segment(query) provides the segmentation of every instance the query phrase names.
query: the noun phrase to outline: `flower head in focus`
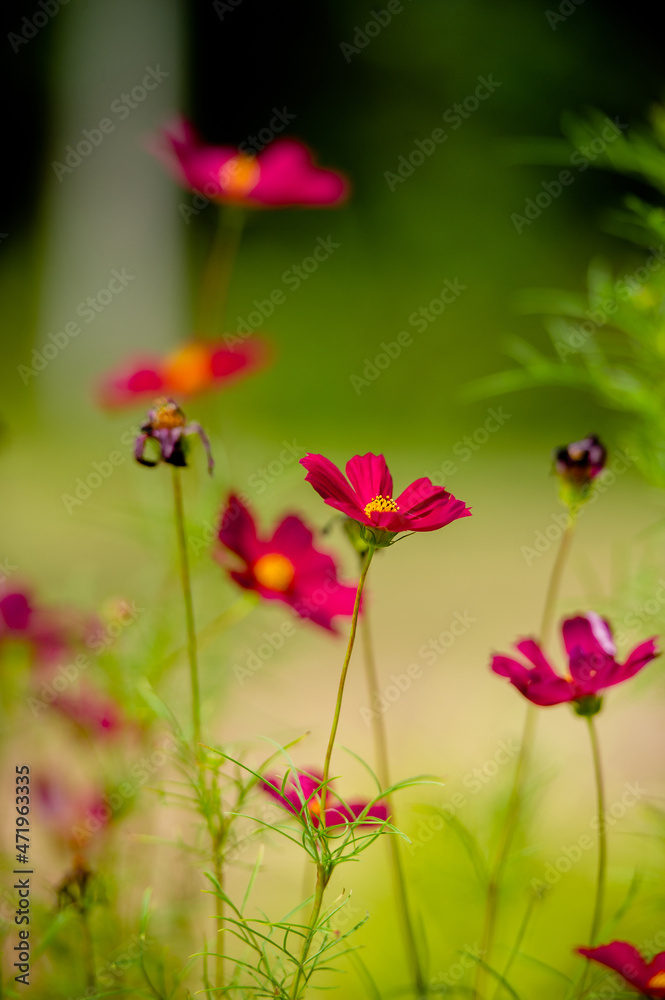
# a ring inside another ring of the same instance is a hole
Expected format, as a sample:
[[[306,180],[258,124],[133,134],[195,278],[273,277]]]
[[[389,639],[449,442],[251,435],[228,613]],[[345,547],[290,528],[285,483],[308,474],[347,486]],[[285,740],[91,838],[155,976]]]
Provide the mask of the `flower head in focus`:
[[[645,996],[658,1000],[665,998],[665,952],[657,953],[650,962],[646,961],[635,947],[626,942],[616,941],[609,944],[591,948],[577,948],[579,954],[619,973],[628,983]]]
[[[215,201],[250,208],[317,207],[335,206],[344,201],[348,193],[348,181],[338,172],[315,165],[312,153],[304,143],[294,138],[277,138],[255,156],[231,146],[214,146],[203,143],[190,123],[183,118],[178,118],[151,140],[149,148],[182,185],[198,192]]]
[[[437,530],[457,519],[471,515],[470,509],[442,487],[435,486],[429,478],[419,478],[393,499],[393,481],[384,456],[369,453],[363,456],[355,456],[346,463],[346,477],[329,459],[317,454],[309,454],[299,461],[308,471],[306,479],[328,504],[356,521],[365,529],[362,533],[365,540],[376,546],[389,545],[397,533]]]
[[[609,623],[593,612],[564,620],[562,627],[562,637],[568,659],[568,676],[562,676],[556,673],[538,643],[532,639],[523,639],[515,645],[523,660],[499,654],[493,656],[491,669],[497,674],[508,678],[512,685],[534,704],[544,706],[573,702],[578,714],[594,714],[601,708],[599,693],[634,676],[658,655],[654,639],[649,639],[636,647],[622,665],[616,659],[616,651]]]
[[[104,376],[99,387],[99,398],[102,405],[111,408],[134,405],[159,396],[186,398],[208,391],[220,390],[240,379],[261,369],[268,363],[269,351],[265,341],[255,334],[232,346],[222,341],[193,340],[162,357],[154,356],[137,358]]]
[[[388,811],[385,803],[377,802],[371,805],[366,801],[358,801],[343,803],[330,793],[330,785],[326,798],[325,815],[321,824],[321,793],[323,785],[323,776],[315,771],[305,772],[290,770],[283,779],[273,775],[267,775],[261,783],[262,790],[271,796],[286,810],[295,816],[305,825],[310,825],[318,828],[322,825],[327,828],[360,821],[361,826],[374,826],[388,821]]]
[[[596,435],[590,436],[557,449],[553,452],[554,467],[560,481],[562,501],[568,505],[584,502],[590,494],[595,479],[604,470],[607,458],[607,450]]]
[[[236,496],[231,495],[223,512],[218,537],[222,546],[240,559],[244,565],[240,568],[227,567],[222,552],[218,550],[214,555],[227,569],[231,577],[243,588],[256,591],[265,600],[278,600],[287,604],[299,615],[328,630],[334,630],[333,619],[338,616],[350,617],[353,612],[356,590],[339,582],[336,564],[331,556],[315,547],[312,532],[299,517],[292,515],[283,518],[271,534],[260,535],[251,513]]]
[[[212,474],[214,463],[208,438],[200,424],[194,421],[188,422],[183,411],[172,399],[160,399],[155,402],[153,408],[149,410],[146,418],[135,441],[134,456],[139,463],[152,468],[162,462],[178,467],[187,467],[187,438],[195,434],[199,437],[206,451],[208,464],[208,472]],[[148,459],[144,456],[151,442],[154,456]]]

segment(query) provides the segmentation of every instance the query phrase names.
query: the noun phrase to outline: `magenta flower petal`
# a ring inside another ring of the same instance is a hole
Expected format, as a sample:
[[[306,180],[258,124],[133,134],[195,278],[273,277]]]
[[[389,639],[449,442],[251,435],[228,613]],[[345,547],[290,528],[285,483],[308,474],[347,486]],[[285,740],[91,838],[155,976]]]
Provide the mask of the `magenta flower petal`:
[[[271,537],[259,536],[251,514],[236,497],[230,497],[223,517],[218,541],[246,564],[240,568],[227,568],[233,579],[242,587],[253,590],[266,600],[278,600],[287,604],[300,616],[328,630],[336,630],[333,621],[337,616],[352,616],[356,589],[341,583],[338,577],[336,564],[332,557],[315,546],[312,532],[300,518],[290,514],[281,521]],[[223,555],[218,551],[214,556],[224,565]]]
[[[429,479],[422,478],[413,483],[395,500],[392,495],[392,478],[382,455],[377,456],[370,453],[363,456],[356,456],[347,463],[348,480],[335,465],[322,455],[308,454],[300,462],[308,471],[306,478],[326,503],[367,527],[378,530],[374,537],[374,544],[381,544],[379,532],[390,533],[385,545],[390,543],[390,536],[403,531],[432,531],[442,527],[461,517],[468,516],[471,512],[464,504],[442,488],[434,487]]]
[[[593,612],[567,619],[562,623],[562,633],[568,657],[568,676],[564,677],[555,672],[539,645],[530,639],[520,641],[516,647],[527,661],[528,665],[514,658],[495,654],[490,662],[493,672],[506,677],[529,701],[542,706],[571,702],[580,703],[578,707],[588,706],[586,700],[597,698],[603,690],[632,677],[658,655],[654,639],[649,640],[634,649],[623,665],[615,659],[610,625]]]
[[[579,954],[619,973],[634,988],[653,1000],[660,1000],[665,997],[665,952],[658,953],[651,962],[647,962],[635,947],[626,942],[616,941],[609,944],[591,948],[577,948]]]
[[[26,594],[19,592],[13,592],[0,597],[0,637],[4,630],[19,632],[23,632],[28,629],[32,613],[32,608]]]
[[[366,504],[378,496],[392,496],[393,490],[393,481],[383,455],[378,456],[371,453],[360,456],[355,456],[346,463],[346,474],[358,497]]]

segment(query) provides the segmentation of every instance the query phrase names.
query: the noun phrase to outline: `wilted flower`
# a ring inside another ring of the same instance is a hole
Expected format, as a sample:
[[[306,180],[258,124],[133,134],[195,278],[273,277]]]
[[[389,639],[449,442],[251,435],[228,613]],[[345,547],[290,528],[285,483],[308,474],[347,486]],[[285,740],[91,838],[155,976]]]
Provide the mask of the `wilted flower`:
[[[202,392],[222,389],[243,377],[259,370],[268,362],[269,351],[265,342],[255,334],[233,346],[217,341],[194,340],[161,357],[155,356],[137,358],[104,377],[99,388],[101,404],[110,408],[131,405],[160,396],[190,397]]]
[[[348,194],[348,182],[339,172],[315,166],[311,152],[305,144],[293,138],[276,139],[260,153],[254,156],[230,146],[212,146],[203,144],[190,123],[182,117],[163,130],[149,148],[167,167],[181,184],[203,194],[211,200],[252,208],[331,206],[341,203]]]
[[[352,616],[356,590],[339,582],[335,563],[331,556],[314,547],[312,532],[299,517],[292,515],[283,518],[271,535],[260,538],[252,515],[236,496],[231,495],[224,511],[218,536],[222,545],[241,559],[245,565],[238,570],[226,566],[220,553],[216,553],[216,558],[225,565],[231,577],[243,588],[256,591],[262,598],[285,602],[301,616],[327,629],[334,630],[332,619],[338,616]]]
[[[631,985],[645,996],[658,1000],[665,997],[665,952],[660,952],[649,962],[645,961],[638,950],[627,942],[615,941],[609,944],[591,948],[577,948],[579,954],[617,972]]]
[[[262,789],[278,801],[283,808],[297,817],[302,823],[318,828],[321,824],[321,793],[323,786],[323,776],[316,771],[304,772],[290,770],[283,780],[274,775],[265,777],[261,785]],[[370,806],[367,801],[358,801],[343,803],[330,794],[329,784],[323,825],[327,828],[357,821],[362,816],[361,825],[371,826],[384,823],[389,819],[386,803],[378,802]]]
[[[184,413],[172,399],[163,399],[157,401],[148,414],[135,441],[134,456],[141,465],[153,467],[163,462],[179,467],[185,467],[187,463],[187,436],[198,435],[206,451],[208,463],[208,472],[212,474],[214,463],[208,438],[200,424],[194,421],[188,422]],[[156,444],[156,459],[144,458],[149,440]]]
[[[588,497],[594,480],[605,468],[607,453],[605,448],[597,436],[592,435],[555,450],[553,454],[555,470],[560,479],[562,499],[568,504],[583,501]]]
[[[346,463],[346,477],[329,459],[317,454],[309,454],[299,461],[308,471],[306,478],[326,503],[355,520],[366,529],[363,533],[365,539],[375,546],[389,545],[397,533],[436,530],[459,518],[471,515],[470,509],[442,487],[435,486],[429,478],[417,479],[393,500],[393,482],[384,457],[369,453],[363,456],[355,456]]]
[[[565,678],[555,672],[538,643],[532,639],[523,639],[515,646],[528,663],[501,654],[493,655],[491,667],[496,674],[506,677],[532,703],[542,706],[573,702],[579,714],[593,714],[601,708],[599,695],[603,690],[631,678],[658,655],[654,639],[650,639],[637,646],[622,665],[615,659],[616,651],[609,623],[593,612],[564,620],[562,627],[562,636],[569,663],[569,673]]]

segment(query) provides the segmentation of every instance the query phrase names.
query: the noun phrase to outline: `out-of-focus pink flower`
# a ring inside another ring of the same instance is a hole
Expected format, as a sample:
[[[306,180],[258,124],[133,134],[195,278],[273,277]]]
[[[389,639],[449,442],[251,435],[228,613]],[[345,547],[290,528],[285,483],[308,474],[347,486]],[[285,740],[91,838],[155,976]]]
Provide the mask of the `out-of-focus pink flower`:
[[[252,208],[311,207],[337,206],[348,196],[349,184],[345,177],[337,171],[318,167],[309,148],[302,141],[292,138],[277,138],[255,157],[230,146],[211,146],[203,143],[190,123],[183,118],[177,118],[150,141],[149,148],[182,185],[201,193],[211,200]]]
[[[603,690],[631,678],[658,655],[654,639],[649,639],[636,647],[622,665],[615,659],[616,651],[609,623],[593,612],[564,620],[562,627],[562,636],[568,659],[569,674],[565,677],[556,673],[538,643],[532,639],[521,640],[515,646],[527,662],[500,654],[493,655],[491,668],[496,674],[506,677],[529,701],[544,707],[574,701],[580,706],[593,705]]]
[[[52,607],[35,603],[29,591],[23,589],[9,590],[0,588],[0,649],[3,642],[16,641],[25,643],[31,648],[37,666],[49,666],[70,655],[75,648],[84,642],[92,626],[92,622],[73,609]]]
[[[88,846],[91,840],[105,830],[113,814],[102,791],[94,788],[74,789],[53,776],[39,775],[32,781],[32,790],[33,798],[44,822],[60,845],[78,853]]]
[[[130,725],[121,708],[112,698],[95,689],[91,684],[79,681],[76,692],[59,694],[52,706],[82,730],[93,737],[114,737],[128,732]]]
[[[393,481],[384,456],[369,453],[362,456],[355,456],[346,463],[346,476],[328,459],[318,454],[309,454],[300,460],[308,472],[306,479],[325,501],[329,505],[371,530],[373,544],[387,544],[398,533],[437,530],[457,519],[471,515],[470,509],[443,488],[434,485],[428,477],[415,480],[393,500]]]
[[[617,972],[632,986],[644,995],[655,1000],[665,999],[665,952],[659,953],[648,963],[634,946],[626,942],[615,941],[609,944],[591,948],[578,948],[578,953]]]
[[[285,809],[294,815],[305,825],[311,825],[317,828],[321,825],[321,792],[323,785],[323,776],[317,771],[303,772],[290,770],[283,780],[274,775],[266,775],[261,785],[262,789],[277,801]],[[358,801],[343,803],[328,792],[326,798],[326,807],[323,825],[327,828],[358,821],[362,815],[361,826],[372,826],[385,823],[389,819],[386,803],[378,802],[370,806],[367,801]]]
[[[230,575],[242,588],[256,591],[263,599],[283,601],[301,616],[329,630],[334,630],[333,619],[338,616],[350,617],[353,612],[356,590],[339,582],[335,563],[332,557],[314,546],[312,532],[300,518],[294,515],[287,516],[279,523],[272,534],[260,537],[253,516],[236,496],[231,495],[223,513],[218,537],[222,545],[241,559],[244,565],[238,569],[225,566]],[[222,555],[218,550],[214,556],[225,565]]]
[[[104,407],[114,408],[141,403],[160,395],[186,398],[208,391],[220,390],[266,366],[270,353],[265,341],[255,334],[230,347],[223,341],[194,340],[163,356],[151,356],[137,357],[104,377],[99,387],[99,400]]]

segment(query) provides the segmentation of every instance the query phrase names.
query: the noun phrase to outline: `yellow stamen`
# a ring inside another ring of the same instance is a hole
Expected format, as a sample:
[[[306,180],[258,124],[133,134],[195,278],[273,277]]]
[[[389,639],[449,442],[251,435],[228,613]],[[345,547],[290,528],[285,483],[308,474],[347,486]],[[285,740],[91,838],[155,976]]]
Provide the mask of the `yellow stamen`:
[[[244,153],[240,153],[224,163],[219,174],[219,180],[223,194],[235,197],[242,197],[250,193],[257,185],[260,175],[260,169],[259,165],[254,157]]]
[[[209,349],[204,345],[195,343],[187,346],[169,355],[166,359],[164,370],[164,375],[170,388],[177,393],[190,393],[202,388],[209,383],[211,377]]]
[[[268,553],[257,560],[253,567],[253,573],[259,584],[267,589],[283,592],[287,591],[291,585],[295,576],[295,568],[290,560],[280,553]]]
[[[399,509],[396,503],[391,497],[387,496],[378,495],[364,507],[364,512],[367,517],[373,512],[397,512]]]
[[[185,426],[186,422],[186,418],[183,412],[174,402],[161,399],[154,404],[154,415],[150,425],[153,430],[158,430],[171,429]]]
[[[665,971],[661,971],[657,973],[649,980],[647,985],[649,989],[665,989]]]

